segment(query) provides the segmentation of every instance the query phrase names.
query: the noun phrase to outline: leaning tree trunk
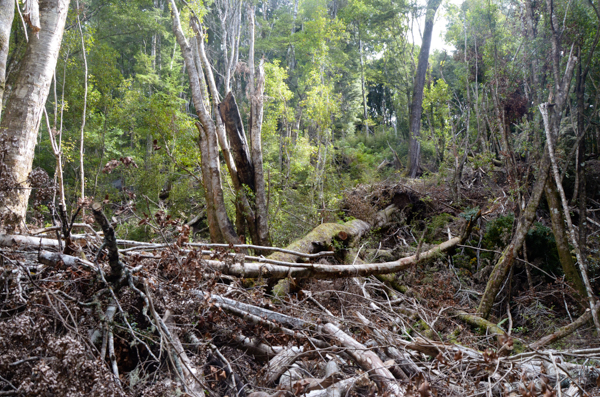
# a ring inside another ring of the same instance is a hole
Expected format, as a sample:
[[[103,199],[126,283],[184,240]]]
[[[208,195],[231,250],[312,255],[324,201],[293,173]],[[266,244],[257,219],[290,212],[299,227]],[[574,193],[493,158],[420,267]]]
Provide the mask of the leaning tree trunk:
[[[569,246],[567,234],[564,223],[563,211],[560,202],[560,198],[554,181],[550,179],[546,182],[545,194],[549,209],[554,237],[556,242],[559,259],[561,263],[562,268],[567,280],[573,284],[582,297],[586,297],[586,292],[585,287],[573,260]]]
[[[531,195],[526,207],[523,211],[511,241],[502,253],[491,274],[478,308],[478,314],[482,317],[487,319],[490,313],[495,299],[510,270],[519,251],[523,245],[528,231],[535,219],[536,212],[540,202],[550,167],[550,162],[547,146],[544,149],[544,154]]]
[[[0,118],[1,120],[2,111],[3,97],[5,89],[5,77],[6,63],[9,50],[9,45],[11,28],[14,15],[15,2],[11,0],[0,0]]]
[[[413,96],[410,111],[410,138],[409,161],[409,177],[413,178],[417,177],[420,172],[420,143],[418,140],[420,133],[422,110],[423,94],[428,61],[435,14],[442,0],[428,0],[424,31],[423,36],[414,83]]]
[[[522,246],[527,233],[533,222],[548,176],[551,167],[550,154],[551,142],[546,141],[541,162],[530,198],[522,214],[510,243],[504,250],[493,270],[477,310],[480,316],[487,319],[490,315],[495,298],[506,278],[518,252]],[[560,47],[558,41],[559,39],[556,34],[553,38],[553,46],[552,53],[554,62],[555,90],[556,103],[552,105],[552,113],[549,121],[553,130],[558,131],[566,101],[570,88],[570,84],[576,59],[571,52],[569,56],[563,76],[560,76],[559,65]]]
[[[37,135],[43,110],[49,91],[62,39],[69,4],[69,0],[40,0],[39,7],[41,30],[37,34],[32,34],[14,85],[8,100],[0,128],[13,148],[3,156],[4,165],[2,178],[11,178],[18,185],[0,194],[0,220],[4,228],[17,230],[24,221],[30,190],[27,185],[27,177],[31,171]]]

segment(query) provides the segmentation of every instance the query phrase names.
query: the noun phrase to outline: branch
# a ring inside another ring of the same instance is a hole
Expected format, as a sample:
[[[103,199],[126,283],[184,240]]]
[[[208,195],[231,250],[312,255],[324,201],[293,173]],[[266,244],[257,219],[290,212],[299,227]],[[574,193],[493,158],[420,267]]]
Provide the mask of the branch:
[[[111,274],[109,278],[116,282],[120,281],[123,276],[124,265],[119,261],[119,256],[117,242],[114,228],[111,226],[102,210],[102,204],[96,202],[91,205],[92,212],[96,221],[101,227],[104,233],[104,245],[108,251],[109,264],[111,268]]]

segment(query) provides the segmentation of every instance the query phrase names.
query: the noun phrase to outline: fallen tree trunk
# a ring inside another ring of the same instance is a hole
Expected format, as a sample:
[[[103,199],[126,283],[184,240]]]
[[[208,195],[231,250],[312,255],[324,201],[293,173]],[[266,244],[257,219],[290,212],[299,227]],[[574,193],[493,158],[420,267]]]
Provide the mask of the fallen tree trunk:
[[[364,221],[356,219],[343,224],[331,223],[325,223],[318,226],[305,236],[286,247],[287,250],[296,251],[309,254],[313,254],[323,251],[330,251],[333,247],[336,241],[341,243],[346,246],[350,245],[355,241],[359,240],[364,234],[370,230],[372,226],[368,223]],[[300,258],[293,254],[281,252],[275,252],[268,257],[277,261],[295,262]]]
[[[380,358],[373,352],[369,350],[362,344],[358,342],[331,323],[327,323],[322,328],[323,332],[333,338],[338,346],[348,348],[347,352],[365,372],[369,373],[369,375],[378,386],[380,392],[388,396],[405,396],[406,390],[397,383],[393,375],[384,365]]]
[[[286,370],[300,357],[299,355],[302,351],[297,347],[293,346],[283,350],[270,360],[266,367],[266,373],[264,379],[264,385],[269,386],[275,383]]]
[[[282,279],[289,277],[298,278],[317,278],[322,279],[348,277],[355,277],[394,273],[436,258],[465,241],[463,237],[456,237],[418,255],[414,255],[391,262],[347,265],[305,264],[287,265],[278,265],[263,263],[240,263],[230,264],[212,260],[205,261],[208,267],[223,274],[236,277]]]
[[[427,251],[391,262],[342,265],[312,264],[290,263],[286,265],[279,265],[264,263],[228,263],[215,260],[202,261],[211,269],[220,272],[225,275],[236,277],[282,279],[289,277],[300,278],[317,278],[324,279],[346,277],[355,277],[394,273],[433,259],[463,243],[467,237],[474,222],[470,221],[467,226],[465,231],[461,237],[456,237],[442,243]],[[288,258],[295,255],[284,253],[276,253]],[[58,245],[56,240],[40,239],[51,241],[53,247]],[[2,237],[21,237],[19,236],[0,236],[0,246]],[[15,243],[9,241],[11,246]]]
[[[485,319],[474,314],[465,312],[461,310],[451,310],[450,313],[466,323],[474,327],[478,327],[483,330],[490,333],[496,337],[505,335],[507,331],[505,331],[497,325]]]
[[[389,223],[393,214],[398,208],[393,204],[376,213],[373,224],[357,219],[346,222],[342,224],[334,223],[325,223],[318,226],[310,232],[304,237],[287,246],[286,250],[301,252],[307,254],[314,254],[323,251],[332,250],[336,242],[345,247],[352,245],[373,228],[382,227]],[[290,262],[294,262],[299,259],[297,256],[281,252],[277,252],[270,255],[268,259]]]
[[[0,234],[0,247],[13,248],[19,248],[26,247],[38,249],[39,248],[59,248],[58,240],[46,238],[18,235]]]
[[[573,333],[579,328],[588,322],[592,319],[592,311],[589,309],[587,309],[584,314],[577,319],[571,323],[565,326],[560,328],[553,333],[542,338],[536,342],[532,343],[530,346],[534,351],[567,336]],[[596,303],[594,309],[596,312],[600,311],[600,303]]]
[[[265,263],[229,263],[213,260],[202,261],[211,269],[220,272],[225,275],[236,277],[282,279],[289,277],[298,278],[318,278],[322,279],[346,277],[355,277],[394,273],[433,259],[463,243],[470,233],[472,226],[480,215],[480,212],[475,218],[468,221],[464,231],[461,236],[450,239],[429,250],[391,262],[343,265],[311,264],[291,263],[299,256],[285,252],[276,252],[269,258],[290,262],[289,264],[281,265]],[[319,246],[331,248],[334,239],[338,238],[344,241],[353,241],[359,238],[372,227],[368,223],[358,220],[354,220],[343,224],[323,224],[316,228],[304,238],[287,247],[288,250],[310,253],[315,253]],[[47,245],[53,247],[59,246],[57,241],[48,239],[26,238],[19,236],[0,235],[0,245],[14,246],[16,242],[26,243],[36,247]],[[384,211],[392,210],[390,206]]]

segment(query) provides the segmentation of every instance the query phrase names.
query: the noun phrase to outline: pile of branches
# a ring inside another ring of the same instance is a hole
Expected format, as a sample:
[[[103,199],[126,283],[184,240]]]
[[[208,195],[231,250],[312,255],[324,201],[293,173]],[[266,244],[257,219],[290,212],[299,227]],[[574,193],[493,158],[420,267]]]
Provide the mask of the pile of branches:
[[[413,297],[401,293],[361,269],[389,273],[390,266],[353,263],[355,275],[347,265],[320,264],[334,252],[309,252],[267,248],[277,254],[266,259],[247,255],[252,246],[220,246],[187,243],[189,230],[182,226],[178,240],[166,245],[117,240],[99,205],[93,205],[93,215],[104,232],[71,238],[73,255],[64,255],[57,240],[19,236],[0,236],[0,245],[5,247],[0,256],[0,396],[41,395],[82,396],[307,396],[585,396],[598,391],[600,348],[555,351],[544,347],[590,320],[589,311],[573,323],[515,353],[515,344],[522,343],[501,327],[469,313],[467,308],[444,306],[432,309]],[[409,270],[443,252],[447,244],[397,261],[394,271]],[[477,327],[484,334],[453,344],[465,324]],[[288,284],[287,295],[266,295],[276,279]],[[347,237],[347,231],[341,230],[337,237]],[[453,332],[439,333],[440,326]]]

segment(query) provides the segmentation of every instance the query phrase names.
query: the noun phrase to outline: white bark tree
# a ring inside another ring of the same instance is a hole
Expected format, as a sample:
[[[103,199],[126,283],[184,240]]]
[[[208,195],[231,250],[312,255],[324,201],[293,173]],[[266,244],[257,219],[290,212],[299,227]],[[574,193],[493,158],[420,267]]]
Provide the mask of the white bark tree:
[[[5,77],[6,63],[9,50],[9,42],[12,22],[14,17],[15,2],[12,0],[0,0],[0,118],[1,120],[3,99],[5,88]]]
[[[62,39],[70,0],[40,0],[39,7],[41,30],[36,34],[29,35],[29,43],[6,106],[0,126],[0,133],[5,135],[6,139],[12,150],[7,151],[1,160],[4,164],[3,171],[7,175],[0,175],[0,178],[8,178],[14,180],[17,185],[5,191],[0,192],[0,229],[20,229],[24,222],[30,191],[27,182],[27,177],[31,171],[37,135],[43,111],[50,87]]]

